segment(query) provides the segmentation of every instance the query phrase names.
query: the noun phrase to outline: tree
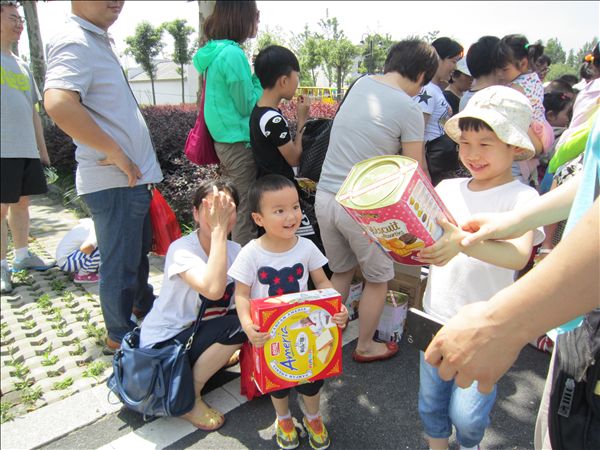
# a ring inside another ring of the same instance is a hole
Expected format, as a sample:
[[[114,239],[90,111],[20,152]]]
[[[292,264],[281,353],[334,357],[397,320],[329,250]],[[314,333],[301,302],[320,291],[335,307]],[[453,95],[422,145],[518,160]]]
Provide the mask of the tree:
[[[321,20],[319,24],[323,31],[324,38],[321,41],[320,50],[323,60],[323,67],[330,86],[335,79],[338,92],[338,97],[341,95],[343,83],[351,68],[355,58],[358,54],[358,49],[345,35],[343,31],[339,27],[339,23],[336,17],[329,18],[327,11],[326,18]]]
[[[553,64],[564,64],[566,61],[566,54],[560,42],[557,38],[552,38],[548,40],[545,46],[544,52],[551,60]]]
[[[43,42],[42,42],[37,11],[37,1],[21,1],[26,22],[29,45],[30,57],[30,64],[33,75],[40,92],[43,92],[44,81],[45,77],[46,67]]]
[[[321,35],[310,31],[307,24],[306,24],[303,32],[297,35],[293,35],[290,43],[293,50],[298,57],[300,64],[300,81],[302,85],[306,85],[317,86],[317,71],[323,61],[320,49],[320,44],[323,39]]]
[[[155,27],[147,21],[143,21],[136,26],[135,34],[126,38],[127,49],[126,53],[131,54],[144,71],[149,77],[151,81],[153,104],[156,104],[155,90],[154,81],[156,77],[156,71],[157,67],[154,60],[160,53],[164,47],[162,40],[162,29],[159,27]]]
[[[179,67],[177,70],[181,78],[181,87],[182,103],[185,103],[184,80],[185,71],[184,70],[184,66],[190,63],[192,55],[192,49],[189,48],[189,36],[194,32],[193,28],[187,25],[187,21],[184,19],[176,19],[172,21],[164,23],[162,26],[174,39],[174,51],[172,55],[172,59]]]
[[[374,35],[369,35],[361,41],[362,49],[361,53],[363,58],[359,72],[379,73],[383,72],[384,65],[388,50],[394,44],[389,33],[384,36],[377,34],[372,34]]]

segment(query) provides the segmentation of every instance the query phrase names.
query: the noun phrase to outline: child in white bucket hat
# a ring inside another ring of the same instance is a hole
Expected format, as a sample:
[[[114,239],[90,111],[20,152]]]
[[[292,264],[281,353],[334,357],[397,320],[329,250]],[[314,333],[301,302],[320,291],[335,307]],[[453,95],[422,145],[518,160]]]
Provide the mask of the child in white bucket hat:
[[[445,179],[436,186],[436,191],[458,223],[463,223],[474,214],[509,211],[539,196],[536,190],[514,179],[511,168],[513,160],[527,160],[535,154],[533,146],[527,135],[532,115],[532,108],[527,98],[516,90],[502,86],[492,86],[476,92],[463,111],[449,119],[445,126],[446,133],[459,144],[459,157],[471,174],[470,178]],[[419,253],[418,260],[431,265],[423,303],[425,312],[444,322],[450,319],[465,305],[491,297],[499,291],[513,283],[516,270],[523,268],[528,262],[533,245],[542,242],[544,235],[540,228],[518,238],[504,241],[484,241],[476,247],[463,248],[459,242],[470,232],[440,219],[444,234],[439,241]],[[436,368],[428,364],[421,353],[420,370],[419,411],[430,448],[446,448],[454,426],[461,449],[478,448],[490,420],[490,413],[496,399],[496,387],[489,395],[478,392],[476,383],[466,389],[455,389],[454,382],[440,379]]]

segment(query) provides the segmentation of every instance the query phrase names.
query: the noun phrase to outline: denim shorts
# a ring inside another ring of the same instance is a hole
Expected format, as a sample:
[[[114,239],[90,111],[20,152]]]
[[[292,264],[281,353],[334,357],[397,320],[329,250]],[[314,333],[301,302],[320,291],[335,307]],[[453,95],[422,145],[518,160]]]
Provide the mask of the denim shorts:
[[[444,381],[439,377],[437,368],[433,367],[424,360],[424,353],[420,352],[420,382],[418,408],[425,432],[429,437],[441,439],[451,437],[453,425],[456,429],[458,443],[465,447],[472,447],[479,445],[490,422],[489,416],[496,399],[496,385],[490,394],[481,394],[477,389],[477,382],[473,383],[469,388],[463,389],[455,385],[454,381]]]

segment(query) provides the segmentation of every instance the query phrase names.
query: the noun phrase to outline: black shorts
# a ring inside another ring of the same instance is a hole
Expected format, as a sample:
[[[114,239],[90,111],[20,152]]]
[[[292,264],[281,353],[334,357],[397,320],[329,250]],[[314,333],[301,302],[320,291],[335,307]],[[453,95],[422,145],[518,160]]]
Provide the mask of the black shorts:
[[[202,322],[197,333],[194,338],[192,346],[189,352],[190,361],[193,366],[197,359],[211,346],[216,343],[224,345],[236,345],[243,344],[247,339],[246,335],[241,326],[238,316],[234,313],[219,317]],[[154,345],[154,348],[161,348],[173,340],[183,344],[187,342],[193,331],[193,326],[191,326],[165,342]]]
[[[40,159],[24,158],[1,158],[1,179],[0,183],[1,189],[1,203],[5,204],[18,203],[21,197],[24,196],[43,194],[47,192],[47,187],[46,180]]]
[[[312,397],[317,394],[318,394],[324,383],[323,379],[312,382],[295,385],[294,388],[298,393],[308,397]],[[287,388],[276,391],[270,393],[271,396],[277,399],[282,399],[289,395],[291,388]]]

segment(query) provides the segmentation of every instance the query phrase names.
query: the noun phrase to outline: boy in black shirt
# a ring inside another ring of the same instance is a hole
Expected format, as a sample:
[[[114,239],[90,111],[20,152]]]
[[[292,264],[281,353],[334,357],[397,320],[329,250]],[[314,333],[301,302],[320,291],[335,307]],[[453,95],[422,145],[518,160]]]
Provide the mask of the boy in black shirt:
[[[254,63],[254,70],[263,88],[263,94],[250,115],[250,141],[258,172],[258,178],[271,173],[282,175],[294,182],[298,189],[303,213],[303,221],[296,234],[310,239],[323,251],[316,223],[313,204],[300,189],[295,179],[293,167],[299,165],[302,148],[302,129],[308,117],[310,101],[301,95],[297,100],[297,136],[292,140],[288,124],[278,107],[282,99],[292,100],[299,83],[299,63],[296,57],[289,49],[275,45],[264,48],[257,56]]]
[[[294,172],[292,167],[298,166],[302,149],[302,138],[301,131],[308,116],[310,102],[301,95],[297,100],[297,128],[296,139],[292,141],[288,124],[278,107],[282,99],[292,100],[299,83],[299,64],[295,55],[289,49],[275,45],[271,45],[262,50],[255,59],[254,66],[255,73],[263,88],[263,94],[254,108],[250,117],[250,142],[258,170],[258,178],[267,174],[274,173],[282,175],[294,182]]]

